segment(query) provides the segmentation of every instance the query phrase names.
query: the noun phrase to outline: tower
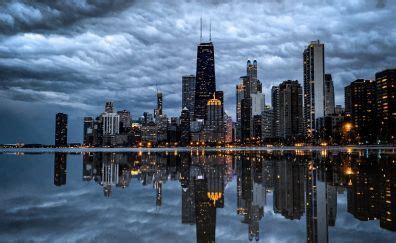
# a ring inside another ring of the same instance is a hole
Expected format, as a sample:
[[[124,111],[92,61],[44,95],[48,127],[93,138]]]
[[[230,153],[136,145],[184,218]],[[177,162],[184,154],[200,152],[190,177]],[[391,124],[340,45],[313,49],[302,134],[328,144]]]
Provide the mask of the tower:
[[[194,113],[195,119],[206,119],[206,105],[208,101],[216,90],[215,71],[214,48],[213,44],[211,41],[211,33],[210,35],[210,39],[208,43],[202,43],[202,19],[201,17],[201,43],[197,47],[197,58],[196,73],[195,96]]]
[[[67,114],[61,113],[57,113],[56,116],[55,136],[55,145],[56,147],[67,146],[67,137],[68,119]]]
[[[334,86],[331,74],[325,74],[325,116],[327,116],[335,113],[335,103],[334,90]]]
[[[320,118],[325,116],[325,99],[324,80],[325,76],[324,51],[324,45],[319,41],[312,41],[307,47],[304,51],[303,56],[304,82],[304,114],[305,130],[306,134],[310,136],[315,129],[316,129],[315,124],[316,119]]]

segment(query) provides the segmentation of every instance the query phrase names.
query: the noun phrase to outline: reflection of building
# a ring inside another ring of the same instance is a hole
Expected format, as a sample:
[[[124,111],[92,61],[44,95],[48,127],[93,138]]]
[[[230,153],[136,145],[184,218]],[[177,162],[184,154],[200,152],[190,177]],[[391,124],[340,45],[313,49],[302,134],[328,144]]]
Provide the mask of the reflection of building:
[[[54,161],[54,185],[59,186],[65,185],[66,183],[66,167],[67,163],[66,158],[67,157],[66,153],[60,153],[56,152],[55,154]]]
[[[328,242],[328,230],[327,207],[327,183],[319,180],[318,170],[313,162],[309,162],[307,166],[306,185],[306,210],[307,238],[307,242],[316,242],[320,243],[324,242]]]
[[[236,169],[237,171],[237,213],[243,216],[242,223],[248,224],[248,237],[250,241],[254,239],[257,241],[259,240],[259,222],[264,214],[264,207],[266,195],[266,191],[263,178],[264,172],[264,168],[261,160],[254,155],[250,156],[246,155],[242,155],[237,161]]]
[[[195,197],[196,223],[197,242],[215,242],[216,215],[216,208],[212,201],[208,196],[208,183],[207,179],[201,178],[194,179]]]
[[[274,211],[281,214],[288,219],[300,219],[304,212],[304,166],[298,162],[290,160],[284,159],[285,160],[278,161],[274,164],[275,170],[275,181],[273,198],[274,206]]]
[[[68,121],[67,114],[61,113],[57,113],[56,116],[55,136],[55,146],[58,147],[63,146],[67,146],[67,135]]]

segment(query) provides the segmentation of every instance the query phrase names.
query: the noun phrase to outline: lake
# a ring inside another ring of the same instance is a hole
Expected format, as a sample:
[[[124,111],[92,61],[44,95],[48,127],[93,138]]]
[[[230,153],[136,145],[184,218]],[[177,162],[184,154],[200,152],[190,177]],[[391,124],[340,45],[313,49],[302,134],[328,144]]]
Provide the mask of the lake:
[[[7,153],[0,153],[0,241],[80,242],[246,242],[251,241],[272,242],[396,242],[396,153],[392,149],[305,150],[301,149],[275,150],[187,150],[150,150],[127,152],[109,149],[104,151],[55,152],[51,150]]]

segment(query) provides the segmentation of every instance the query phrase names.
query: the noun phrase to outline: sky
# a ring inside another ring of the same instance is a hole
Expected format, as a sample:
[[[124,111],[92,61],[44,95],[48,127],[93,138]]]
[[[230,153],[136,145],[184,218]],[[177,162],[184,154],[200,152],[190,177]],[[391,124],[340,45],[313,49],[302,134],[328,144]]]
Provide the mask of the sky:
[[[54,0],[33,1],[23,0],[10,0],[0,2],[0,143],[54,143],[54,122],[57,111],[69,114],[69,142],[82,142],[83,116],[95,116],[103,112],[105,101],[114,101],[116,108],[130,110],[134,120],[145,111],[152,111],[155,106],[156,84],[164,96],[165,113],[169,116],[179,116],[181,109],[181,76],[195,73],[196,61],[196,50],[200,34],[200,17],[203,17],[203,36],[206,41],[209,35],[209,21],[212,21],[212,38],[215,48],[216,82],[218,90],[223,90],[225,95],[225,111],[235,118],[235,86],[246,71],[246,60],[255,58],[258,62],[258,77],[262,81],[267,105],[270,101],[270,88],[285,80],[298,80],[302,85],[303,75],[302,52],[311,40],[319,40],[325,44],[325,59],[326,73],[332,73],[335,87],[336,104],[343,104],[343,87],[357,78],[373,79],[377,71],[396,66],[396,14],[396,2],[388,0],[313,0],[299,1],[291,0],[243,1],[239,0],[213,1],[192,1],[172,0],[168,1],[120,0],[72,0],[68,1]]]

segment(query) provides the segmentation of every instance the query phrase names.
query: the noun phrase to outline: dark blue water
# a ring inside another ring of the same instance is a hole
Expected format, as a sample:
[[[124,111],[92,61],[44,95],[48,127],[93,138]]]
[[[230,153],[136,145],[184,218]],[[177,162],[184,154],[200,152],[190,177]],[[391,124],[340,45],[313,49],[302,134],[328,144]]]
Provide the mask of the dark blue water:
[[[396,155],[391,152],[383,152],[366,150],[349,152],[325,151],[310,152],[306,151],[276,151],[268,152],[230,151],[182,153],[178,152],[158,153],[50,153],[17,155],[13,154],[0,154],[0,241],[94,242],[246,242],[250,240],[264,242],[395,242]]]

